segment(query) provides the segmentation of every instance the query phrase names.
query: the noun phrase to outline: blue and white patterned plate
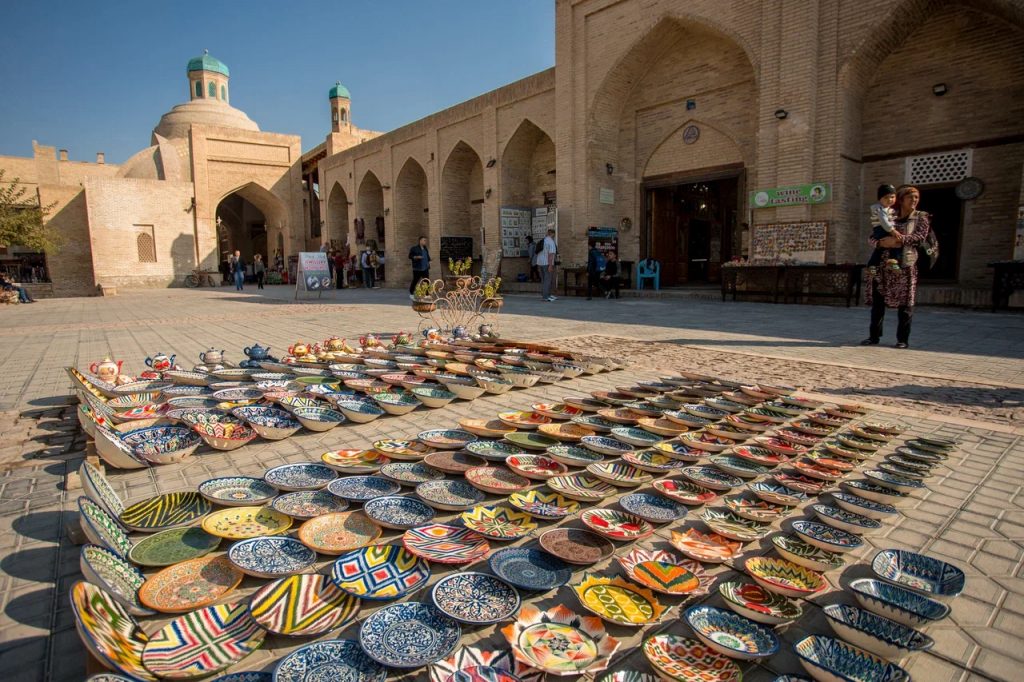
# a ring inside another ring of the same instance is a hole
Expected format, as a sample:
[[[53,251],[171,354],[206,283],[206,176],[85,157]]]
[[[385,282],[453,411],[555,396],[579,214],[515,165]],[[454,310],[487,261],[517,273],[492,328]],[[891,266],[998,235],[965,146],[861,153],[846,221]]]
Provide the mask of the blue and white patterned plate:
[[[488,565],[496,575],[519,588],[534,591],[545,591],[557,588],[567,583],[572,576],[572,568],[560,559],[546,552],[537,549],[519,547],[499,550],[489,558]]]
[[[316,490],[322,489],[338,477],[337,472],[323,464],[313,463],[297,463],[278,466],[268,470],[264,476],[264,480],[278,489],[287,491]]]
[[[504,462],[508,456],[523,455],[529,454],[520,447],[507,442],[499,441],[480,440],[469,443],[465,448],[465,450],[486,460],[493,461]]]
[[[827,605],[823,610],[832,627],[840,637],[852,644],[886,659],[897,660],[912,653],[929,649],[934,645],[934,639],[914,629],[860,608],[844,604]]]
[[[277,489],[261,479],[250,477],[219,477],[205,481],[199,485],[198,490],[203,497],[216,504],[224,506],[260,506],[274,498],[278,493]]]
[[[547,455],[556,461],[568,466],[581,467],[603,460],[603,455],[578,446],[566,445],[558,445],[547,448]]]
[[[918,480],[878,470],[869,470],[864,472],[865,476],[874,483],[888,489],[906,493],[925,488],[924,483]]]
[[[228,559],[241,571],[249,575],[260,578],[278,578],[303,572],[313,566],[317,558],[317,553],[294,538],[280,536],[268,536],[248,539],[234,543],[228,550]]]
[[[884,504],[897,503],[908,498],[908,493],[895,490],[878,485],[869,481],[861,480],[846,480],[839,485],[847,491],[870,500]]]
[[[623,442],[616,439],[603,436],[585,436],[580,440],[583,446],[596,452],[603,455],[618,455],[635,450],[634,446]]]
[[[793,522],[792,528],[800,537],[813,546],[829,551],[841,553],[849,552],[860,547],[863,543],[862,539],[856,535],[822,523],[811,521],[799,520]]]
[[[721,454],[719,455],[712,455],[708,460],[715,466],[729,474],[746,478],[752,478],[763,475],[769,472],[769,468],[738,456]]]
[[[633,427],[617,427],[612,429],[611,434],[618,440],[631,445],[642,447],[649,447],[663,439],[662,437],[639,428]]]
[[[363,621],[359,634],[359,642],[365,653],[377,662],[390,667],[401,668],[417,668],[442,659],[454,650],[461,636],[461,629],[458,622],[446,616],[434,606],[417,602],[407,602],[384,607],[374,612]]]
[[[337,479],[328,484],[327,490],[337,496],[350,501],[364,501],[379,497],[396,494],[401,490],[401,486],[397,483],[378,476],[352,476],[350,477]]]
[[[736,476],[727,473],[717,468],[709,466],[692,466],[682,469],[680,473],[692,482],[709,489],[719,491],[725,491],[743,484],[743,480]]]
[[[883,520],[895,517],[899,513],[894,506],[887,504],[870,500],[850,493],[839,491],[833,491],[829,493],[840,508],[877,520]]]
[[[953,597],[959,595],[964,589],[966,578],[964,572],[956,566],[929,556],[904,550],[890,549],[878,552],[873,559],[871,566],[874,573],[884,580],[922,593],[932,597]]]
[[[281,659],[274,671],[273,678],[274,682],[324,682],[328,680],[343,682],[385,682],[387,670],[368,656],[357,641],[340,639],[317,642],[298,649]]]
[[[907,626],[917,628],[929,625],[945,618],[950,612],[949,606],[911,590],[871,578],[862,578],[852,582],[849,587],[860,604],[869,611],[896,621]]]
[[[707,646],[724,655],[743,660],[763,659],[774,655],[779,649],[779,640],[771,629],[730,611],[702,605],[689,608],[684,614],[685,619],[695,633]]]
[[[339,557],[334,563],[331,570],[331,580],[342,590],[357,597],[370,600],[387,600],[398,599],[425,585],[430,578],[431,570],[428,561],[397,545],[372,545],[349,552]]]
[[[405,486],[415,486],[427,481],[445,479],[444,473],[421,462],[396,462],[381,466],[379,472],[381,476]]]
[[[417,435],[417,439],[421,442],[431,447],[439,449],[457,449],[466,448],[469,444],[478,440],[478,437],[467,431],[458,429],[434,429],[421,432]]]
[[[364,503],[363,510],[366,515],[377,524],[389,529],[405,530],[428,523],[435,517],[435,511],[431,506],[416,498],[403,496],[387,496],[373,499]]]
[[[897,665],[886,661],[870,653],[836,638],[814,635],[805,638],[794,645],[794,650],[806,670],[817,679],[856,680],[870,680],[874,682],[909,682],[910,676],[904,669]]]
[[[807,493],[794,489],[788,487],[773,481],[758,481],[760,482],[750,483],[746,487],[759,498],[771,504],[778,504],[786,506],[794,506],[808,499]]]
[[[633,493],[619,500],[620,506],[627,511],[645,520],[656,523],[666,523],[677,520],[685,515],[687,511],[686,507],[663,496],[646,493]]]
[[[416,487],[416,495],[425,502],[436,509],[447,511],[463,511],[479,504],[485,500],[486,496],[482,492],[463,480],[439,480],[422,483]]]
[[[876,530],[882,526],[880,522],[855,512],[851,512],[836,506],[821,504],[815,504],[810,507],[817,517],[824,523],[855,534],[861,534],[870,530]]]
[[[306,520],[330,513],[344,512],[348,507],[348,502],[324,490],[313,490],[311,491],[298,491],[279,496],[270,504],[273,509],[298,520]]]
[[[431,596],[435,606],[444,614],[461,622],[473,624],[484,624],[495,623],[510,617],[518,611],[520,604],[520,598],[515,588],[505,581],[492,575],[476,572],[463,572],[444,577],[434,585]]]

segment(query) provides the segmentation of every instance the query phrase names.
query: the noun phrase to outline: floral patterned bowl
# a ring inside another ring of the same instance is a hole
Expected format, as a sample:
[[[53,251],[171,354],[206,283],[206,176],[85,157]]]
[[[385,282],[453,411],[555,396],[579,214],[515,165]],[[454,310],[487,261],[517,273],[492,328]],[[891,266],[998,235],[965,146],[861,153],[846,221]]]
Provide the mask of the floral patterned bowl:
[[[787,560],[814,571],[822,572],[838,568],[844,565],[845,560],[841,554],[823,549],[810,544],[799,538],[785,535],[774,535],[771,539],[776,551]]]
[[[196,450],[202,442],[200,435],[183,426],[158,426],[131,431],[123,437],[124,443],[130,447],[135,455],[147,461],[158,464],[168,464],[182,461]]]
[[[459,572],[444,577],[435,584],[431,592],[431,597],[436,607],[447,616],[464,623],[475,624],[491,624],[507,619],[519,610],[521,601],[518,593],[514,587],[502,579],[489,574],[477,572]]]
[[[634,446],[622,442],[616,439],[603,436],[583,436],[580,441],[584,447],[603,455],[607,455],[620,456],[626,452],[634,450]]]
[[[347,417],[343,412],[325,407],[298,407],[292,409],[292,413],[301,423],[306,428],[312,431],[321,432],[329,430],[345,422]]]
[[[262,437],[269,440],[279,440],[291,436],[302,428],[302,424],[286,411],[275,407],[250,405],[233,409],[232,414],[245,422]]]
[[[686,514],[687,508],[683,505],[665,497],[648,493],[634,493],[619,499],[620,506],[628,512],[645,520],[652,523],[666,523],[677,520]]]
[[[881,551],[876,554],[871,565],[873,572],[881,578],[896,585],[910,589],[932,597],[948,598],[957,596],[963,591],[966,580],[964,572],[956,566],[932,557],[904,550],[891,549]]]
[[[821,575],[787,560],[764,557],[751,557],[746,560],[745,565],[746,570],[757,583],[767,590],[783,596],[793,598],[810,596],[827,588],[828,584]]]
[[[439,387],[427,386],[420,386],[410,389],[413,395],[429,408],[437,408],[444,407],[458,397],[452,392]]]
[[[910,676],[904,669],[857,647],[835,638],[814,635],[805,638],[794,645],[794,650],[804,667],[816,680],[870,680],[874,682],[909,682]]]
[[[419,441],[431,447],[439,449],[460,449],[477,440],[478,437],[467,431],[455,429],[435,429],[426,431],[420,432],[417,437]]]
[[[943,619],[950,613],[949,606],[908,589],[894,585],[876,579],[864,578],[853,581],[849,587],[860,604],[869,611],[907,626],[916,628],[928,625]]]
[[[666,633],[653,636],[644,640],[642,648],[644,654],[661,679],[683,682],[741,682],[743,675],[739,667],[728,658],[708,647],[700,641]]]
[[[813,546],[833,552],[844,553],[852,551],[860,547],[864,543],[861,538],[851,533],[818,522],[799,520],[793,522],[792,528],[801,538]]]
[[[701,641],[714,650],[724,655],[743,660],[753,660],[766,658],[775,654],[779,650],[780,642],[772,630],[734,613],[713,607],[701,605],[689,608],[684,614],[684,618]]]
[[[885,659],[898,660],[912,653],[930,649],[934,644],[934,639],[914,629],[866,610],[843,604],[827,605],[823,610],[833,629],[843,640]]]
[[[730,581],[718,584],[718,590],[728,607],[740,615],[757,622],[769,625],[779,625],[791,622],[799,618],[803,612],[800,602],[791,600],[781,595],[768,590],[757,584],[735,581]]]
[[[384,410],[375,404],[361,400],[344,399],[336,401],[335,405],[338,411],[342,413],[346,419],[354,423],[366,423],[374,420],[385,414]]]

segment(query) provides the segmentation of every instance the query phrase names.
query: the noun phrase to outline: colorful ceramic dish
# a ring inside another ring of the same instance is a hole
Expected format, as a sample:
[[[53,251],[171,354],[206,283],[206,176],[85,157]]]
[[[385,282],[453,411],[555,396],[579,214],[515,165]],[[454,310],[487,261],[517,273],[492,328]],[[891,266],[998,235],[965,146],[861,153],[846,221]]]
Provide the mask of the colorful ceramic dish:
[[[443,524],[433,523],[406,531],[402,538],[402,543],[405,548],[414,554],[430,561],[447,564],[460,564],[471,563],[485,556],[490,548],[486,539],[481,535],[469,529]]]
[[[222,598],[236,588],[243,578],[243,573],[224,555],[194,559],[170,566],[149,577],[139,591],[139,599],[147,608],[164,613],[183,613],[206,606]]]
[[[734,497],[725,499],[725,506],[731,511],[744,519],[769,523],[784,518],[793,511],[792,507],[773,504],[759,499],[752,499],[745,497]]]
[[[244,573],[253,577],[274,579],[302,572],[312,567],[317,558],[316,553],[291,537],[270,536],[253,538],[237,542],[230,547],[227,555],[232,564]]]
[[[861,496],[839,491],[831,491],[831,495],[836,504],[841,508],[876,520],[883,520],[893,518],[900,513],[891,505],[870,500]]]
[[[477,440],[477,436],[465,430],[449,429],[435,429],[422,432],[418,434],[417,439],[424,444],[431,447],[439,449],[458,449],[465,448],[468,444]]]
[[[148,637],[132,616],[106,591],[90,583],[79,581],[72,586],[70,595],[72,611],[79,636],[87,651],[93,655],[106,667],[124,674],[130,680],[137,679],[151,681],[157,679],[142,665],[142,656]]]
[[[513,471],[527,478],[537,480],[546,480],[555,476],[568,474],[568,467],[548,457],[540,455],[511,455],[505,458],[506,465]]]
[[[716,491],[726,491],[743,484],[743,479],[711,466],[691,466],[680,470],[681,474],[695,484]]]
[[[463,511],[479,504],[485,500],[485,494],[463,480],[438,480],[420,484],[416,488],[416,495],[422,500],[435,509],[446,511]]]
[[[684,478],[662,479],[654,481],[653,486],[656,491],[674,501],[691,506],[698,506],[714,500],[718,495],[713,491]]]
[[[245,604],[222,604],[202,609],[179,617],[169,623],[152,637],[145,647],[142,658],[143,663],[149,671],[161,678],[182,679],[194,679],[208,676],[225,669],[244,658],[261,646],[266,633],[250,616]]]
[[[774,535],[771,539],[776,550],[784,558],[798,565],[814,571],[822,572],[835,569],[844,565],[845,561],[841,554],[816,547],[797,537],[785,535]]]
[[[864,578],[851,582],[849,588],[862,606],[873,613],[890,619],[907,626],[915,628],[926,626],[943,619],[950,614],[950,606],[908,589],[874,579]]]
[[[504,434],[503,439],[512,445],[528,450],[541,451],[560,444],[559,440],[542,434],[531,432],[514,432]]]
[[[650,550],[634,547],[631,551],[617,558],[619,564],[631,580],[652,590],[663,594],[695,596],[706,593],[711,580],[697,562],[687,559],[679,559],[670,553],[662,550]]]
[[[294,575],[277,580],[262,587],[253,595],[249,605],[249,612],[260,626],[272,633],[293,636],[318,636],[342,625],[355,617],[359,609],[359,599],[341,590],[325,575],[315,573]]]
[[[634,446],[622,442],[616,439],[603,436],[584,436],[580,441],[583,446],[593,451],[603,455],[620,456],[625,453],[634,450]]]
[[[742,673],[739,667],[728,658],[708,647],[700,641],[666,633],[653,636],[644,640],[642,648],[644,655],[662,679],[680,682],[741,682]]]
[[[228,539],[236,540],[268,535],[277,535],[285,532],[292,526],[292,518],[269,507],[248,506],[250,507],[234,507],[213,513],[205,517],[202,522],[202,528],[209,534]]]
[[[882,579],[902,587],[911,589],[931,597],[947,598],[957,596],[963,591],[966,579],[963,571],[954,565],[929,556],[904,550],[891,549],[878,552],[872,561],[872,571]]]
[[[635,627],[659,622],[668,609],[659,602],[653,592],[617,577],[610,578],[587,574],[580,584],[572,587],[582,606],[604,620],[615,624]]]
[[[583,437],[595,435],[595,430],[578,423],[572,422],[560,422],[541,425],[538,429],[538,433],[547,436],[563,441],[579,442]]]
[[[137,568],[124,559],[107,549],[99,546],[89,544],[82,547],[79,564],[82,574],[88,582],[101,588],[130,614],[136,616],[149,616],[156,613],[139,602],[138,592],[146,578]]]
[[[220,537],[214,536],[197,527],[185,527],[168,530],[148,536],[132,546],[127,556],[135,564],[142,566],[164,567],[203,556],[217,548],[221,541]]]
[[[444,658],[454,650],[461,636],[461,629],[458,622],[445,615],[433,605],[416,602],[405,602],[384,607],[374,612],[363,621],[359,633],[360,646],[368,656],[383,665],[394,668],[417,668]]]
[[[685,515],[687,511],[685,506],[665,497],[648,493],[634,493],[619,499],[620,506],[628,512],[646,521],[653,523],[666,523],[677,520]]]
[[[340,512],[346,510],[348,506],[348,502],[323,490],[293,492],[283,495],[273,500],[270,506],[275,510],[298,520],[306,520],[323,514]]]
[[[772,630],[737,614],[710,606],[701,605],[689,608],[684,614],[685,619],[700,640],[719,653],[734,658],[745,660],[754,660],[770,657],[779,650],[779,641]]]
[[[600,462],[604,456],[582,447],[569,445],[558,445],[548,448],[546,454],[552,459],[567,466],[576,467],[584,467],[595,462]]]
[[[440,471],[453,474],[462,474],[472,468],[486,465],[488,460],[465,451],[440,450],[426,455],[423,459],[423,463]]]
[[[647,449],[638,451],[626,453],[622,455],[621,459],[625,462],[640,470],[652,473],[661,474],[681,469],[685,466],[685,462],[679,460],[668,456],[651,449]]]
[[[550,489],[570,499],[586,502],[591,502],[603,499],[617,493],[616,488],[596,478],[582,475],[572,475],[551,478],[545,483]]]
[[[549,553],[531,548],[511,548],[497,551],[488,560],[489,567],[496,575],[519,588],[535,591],[546,591],[566,584],[571,577],[572,570],[565,562]]]
[[[513,586],[500,578],[489,574],[474,572],[459,572],[442,578],[434,586],[431,592],[431,597],[434,604],[442,613],[460,622],[472,624],[488,624],[506,620],[518,611],[520,606],[520,596]]]
[[[381,476],[405,486],[415,486],[427,481],[444,479],[444,473],[433,468],[421,462],[395,462],[381,466],[379,473]]]
[[[367,655],[356,640],[338,639],[316,642],[295,650],[283,657],[274,669],[273,682],[315,682],[323,680],[344,680],[348,682],[384,682],[388,671]],[[255,679],[237,682],[257,682]],[[218,678],[217,682],[222,682],[222,678]]]
[[[697,561],[708,563],[720,563],[737,558],[742,554],[742,546],[740,542],[734,541],[716,533],[702,533],[690,527],[683,533],[673,530],[671,544],[686,556]]]
[[[401,489],[401,485],[393,481],[377,476],[351,476],[349,477],[336,479],[327,486],[327,490],[332,494],[349,501],[362,502],[376,498],[398,493]]]
[[[792,528],[802,539],[818,548],[833,552],[846,553],[858,548],[863,544],[863,540],[854,534],[818,522],[799,520],[793,522]]]
[[[856,534],[862,534],[867,531],[881,529],[881,522],[854,512],[847,511],[839,507],[822,504],[815,504],[810,507],[820,521],[837,528]]]
[[[463,524],[468,528],[490,539],[505,541],[517,539],[535,531],[538,527],[535,521],[527,514],[500,506],[479,506],[463,512],[460,518]]]
[[[653,527],[643,519],[635,515],[610,509],[599,508],[584,511],[581,515],[581,521],[590,529],[610,539],[618,541],[630,541],[642,539],[653,533]]]
[[[465,418],[458,421],[461,428],[477,436],[488,438],[500,438],[507,433],[513,433],[516,429],[503,424],[500,420],[494,419],[489,420],[485,419],[475,419]]]
[[[898,660],[910,654],[930,649],[934,644],[934,639],[911,628],[863,609],[843,604],[833,604],[824,607],[823,611],[833,629],[843,639],[850,643],[885,659]]]
[[[806,501],[809,497],[806,493],[788,487],[772,481],[761,481],[747,484],[747,488],[759,498],[769,503],[791,507]]]
[[[745,560],[745,568],[747,572],[758,584],[765,589],[788,598],[808,597],[827,588],[828,584],[821,575],[802,566],[786,560],[767,557],[751,557]]]
[[[770,625],[780,625],[794,621],[802,615],[802,608],[799,601],[792,601],[781,595],[767,590],[760,585],[735,581],[720,583],[718,589],[727,606],[738,614],[759,623]]]
[[[805,638],[795,644],[793,648],[805,670],[816,679],[835,680],[870,680],[874,682],[909,682],[910,676],[904,669],[897,665],[888,662],[864,650],[836,638],[814,635]]]
[[[514,623],[501,629],[517,659],[526,665],[557,676],[599,672],[606,668],[621,643],[606,633],[600,618],[579,616],[562,605],[557,605],[544,612],[531,605],[523,605]]]
[[[381,528],[374,523],[361,511],[348,511],[323,515],[305,521],[298,529],[298,536],[303,544],[321,554],[335,555],[368,545],[381,536]]]
[[[425,585],[430,578],[431,572],[428,562],[397,544],[367,546],[344,554],[335,561],[331,570],[331,579],[342,590],[357,597],[376,601],[398,599]]]
[[[78,497],[78,506],[82,529],[90,543],[106,548],[120,557],[126,557],[133,546],[131,541],[120,524],[100,507],[87,497]]]
[[[571,528],[557,528],[544,532],[539,539],[539,543],[544,550],[568,563],[579,565],[590,565],[608,558],[614,553],[614,547],[611,542],[599,534],[586,530]]]
[[[767,467],[756,463],[748,459],[733,455],[723,454],[714,455],[709,458],[710,463],[728,474],[744,478],[754,478],[768,473],[770,469]]]
[[[397,460],[419,460],[430,453],[434,452],[434,448],[430,447],[425,444],[415,440],[389,439],[374,441],[373,446],[375,451],[389,458]]]
[[[385,528],[404,530],[428,523],[435,517],[434,508],[417,498],[402,496],[386,496],[372,499],[364,503],[363,510],[368,517],[377,524]]]
[[[216,504],[224,506],[244,506],[261,505],[270,501],[278,494],[276,489],[261,479],[250,477],[220,477],[205,481],[199,485],[198,492],[206,499]]]
[[[618,460],[593,463],[587,466],[586,471],[601,480],[614,485],[630,487],[634,487],[651,482],[654,478],[651,474]]]
[[[536,430],[540,425],[552,423],[552,418],[532,411],[504,411],[498,413],[497,417],[502,422],[513,429],[526,430]]]
[[[760,539],[770,530],[769,524],[746,519],[732,512],[716,508],[705,508],[700,518],[712,531],[730,539],[745,543]]]

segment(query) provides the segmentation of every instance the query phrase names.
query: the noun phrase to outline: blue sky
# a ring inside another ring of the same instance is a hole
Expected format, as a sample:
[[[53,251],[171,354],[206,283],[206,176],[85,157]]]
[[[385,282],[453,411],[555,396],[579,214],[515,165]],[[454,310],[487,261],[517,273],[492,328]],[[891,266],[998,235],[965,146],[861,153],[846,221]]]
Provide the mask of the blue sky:
[[[149,144],[150,133],[162,114],[188,98],[185,68],[189,59],[207,49],[231,69],[231,104],[247,113],[265,131],[302,135],[304,151],[320,143],[329,129],[327,90],[339,79],[352,93],[353,123],[364,128],[386,131],[554,65],[554,0],[353,0],[276,2],[211,0],[199,3],[156,3],[149,0],[76,2],[53,1],[6,3],[0,37],[0,155],[31,156],[31,140],[69,150],[70,159],[93,161],[97,151],[105,151],[108,162],[120,163]]]

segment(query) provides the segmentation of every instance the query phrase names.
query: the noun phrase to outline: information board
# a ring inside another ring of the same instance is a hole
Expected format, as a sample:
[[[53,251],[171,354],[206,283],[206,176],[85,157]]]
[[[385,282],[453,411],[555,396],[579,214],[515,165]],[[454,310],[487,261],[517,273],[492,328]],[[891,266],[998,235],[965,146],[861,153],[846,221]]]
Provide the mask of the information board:
[[[512,207],[501,207],[500,212],[502,243],[502,257],[529,257],[529,250],[525,238],[531,231],[532,210],[528,208]]]
[[[466,236],[441,236],[440,241],[440,252],[439,256],[442,263],[447,264],[449,259],[459,260],[473,256],[473,238]]]
[[[321,294],[323,290],[331,290],[331,277],[327,259],[327,254],[323,252],[299,252],[298,265],[296,276],[296,299],[299,291],[314,292]]]

